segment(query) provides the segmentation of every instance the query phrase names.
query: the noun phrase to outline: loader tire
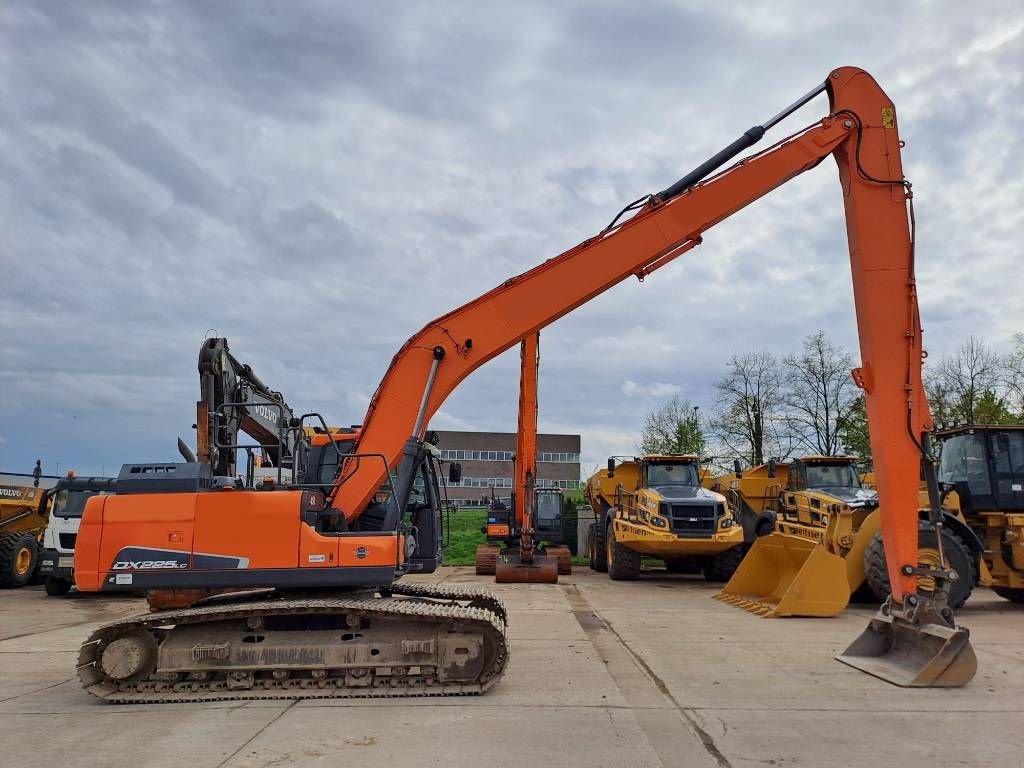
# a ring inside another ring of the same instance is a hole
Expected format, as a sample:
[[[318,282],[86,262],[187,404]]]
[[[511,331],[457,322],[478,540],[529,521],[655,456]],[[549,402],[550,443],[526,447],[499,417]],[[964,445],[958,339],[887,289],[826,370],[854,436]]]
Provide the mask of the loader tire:
[[[592,526],[592,534],[589,539],[591,549],[590,553],[590,564],[592,569],[597,572],[604,573],[608,571],[608,565],[606,548],[603,525],[595,522]]]
[[[969,549],[957,535],[948,528],[943,528],[942,533],[943,550],[949,567],[956,572],[959,578],[951,584],[948,605],[952,609],[957,610],[967,601],[978,579],[977,565]],[[881,531],[877,531],[869,543],[864,555],[865,581],[880,602],[887,599],[891,591],[890,583]],[[919,529],[919,550],[931,553],[937,552],[936,530],[929,523],[922,523]],[[919,585],[919,591],[926,596],[931,594],[931,589]],[[929,556],[927,565],[938,565]]]
[[[709,558],[706,562],[703,570],[706,581],[714,582],[727,582],[735,572],[744,556],[744,546],[735,546]]]
[[[639,577],[641,565],[641,554],[617,542],[611,529],[611,522],[605,532],[606,544],[605,550],[607,554],[607,570],[609,577],[613,580],[634,580]]]
[[[1020,588],[1000,587],[992,587],[992,591],[998,596],[1015,603],[1024,604],[1024,589]]]
[[[23,532],[6,532],[0,534],[0,588],[12,588],[24,586],[29,583],[36,569],[38,558],[38,548],[35,538],[32,534]]]

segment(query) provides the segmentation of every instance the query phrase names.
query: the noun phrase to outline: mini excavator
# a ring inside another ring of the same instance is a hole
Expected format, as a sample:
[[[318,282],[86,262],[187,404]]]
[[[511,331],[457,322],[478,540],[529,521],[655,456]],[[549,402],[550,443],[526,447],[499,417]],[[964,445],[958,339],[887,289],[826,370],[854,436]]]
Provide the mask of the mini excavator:
[[[919,471],[927,476],[932,513],[942,515],[929,436],[934,426],[922,382],[922,335],[914,275],[914,226],[911,189],[902,172],[897,116],[893,103],[866,71],[844,66],[776,116],[755,127],[667,188],[629,203],[601,232],[426,325],[398,351],[371,401],[360,432],[330,482],[241,491],[219,481],[210,469],[179,479],[175,464],[141,475],[137,488],[88,500],[75,551],[75,577],[79,590],[248,589],[210,597],[192,606],[121,619],[98,629],[81,646],[78,674],[86,690],[109,702],[483,693],[501,677],[507,657],[505,607],[488,592],[402,581],[404,574],[432,572],[442,560],[438,451],[425,440],[428,421],[460,382],[492,358],[628,277],[644,278],[697,246],[710,228],[830,156],[836,159],[845,211],[861,359],[853,378],[865,395],[892,595],[839,660],[891,682],[908,686],[956,686],[971,680],[977,665],[967,629],[957,626],[941,589],[919,594],[916,580],[923,574],[940,584],[951,577],[941,558],[938,567],[917,564]],[[770,147],[719,170],[779,122],[823,92],[830,98],[828,115]]]

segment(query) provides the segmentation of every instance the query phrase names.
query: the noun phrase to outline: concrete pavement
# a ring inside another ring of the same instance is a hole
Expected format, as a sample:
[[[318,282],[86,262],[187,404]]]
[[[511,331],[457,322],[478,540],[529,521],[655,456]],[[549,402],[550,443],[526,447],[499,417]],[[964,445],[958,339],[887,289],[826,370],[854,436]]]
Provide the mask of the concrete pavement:
[[[502,682],[480,698],[307,701],[124,706],[103,705],[81,690],[73,673],[78,645],[98,623],[145,609],[139,598],[47,597],[39,587],[0,592],[0,723],[6,736],[2,764],[24,768],[98,766],[233,768],[264,766],[487,766],[675,766],[720,768],[746,766],[1021,766],[1024,762],[1024,647],[1020,642],[1024,611],[980,588],[962,612],[979,659],[979,674],[966,688],[952,690],[906,690],[878,681],[832,659],[866,624],[874,608],[856,606],[835,619],[763,619],[710,599],[715,587],[698,579],[652,572],[637,582],[614,582],[583,568],[557,585],[493,585],[510,607],[511,662]],[[485,582],[466,568],[451,568],[433,577],[450,582]]]

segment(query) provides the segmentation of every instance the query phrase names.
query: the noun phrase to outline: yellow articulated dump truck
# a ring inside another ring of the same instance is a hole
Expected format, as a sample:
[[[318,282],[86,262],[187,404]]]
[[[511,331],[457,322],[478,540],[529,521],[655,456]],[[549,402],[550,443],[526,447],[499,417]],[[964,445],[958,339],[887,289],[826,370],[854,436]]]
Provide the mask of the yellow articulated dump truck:
[[[12,588],[27,585],[35,574],[38,558],[40,537],[47,524],[46,489],[29,485],[2,484],[0,488],[0,588]]]
[[[595,520],[587,536],[591,567],[615,580],[635,579],[639,576],[642,557],[661,559],[669,572],[702,573],[710,581],[727,581],[737,568],[744,554],[744,532],[721,494],[702,487],[702,475],[697,455],[649,455],[637,458],[611,457],[606,467],[588,479],[585,497],[595,511]]]
[[[890,589],[881,537],[877,493],[863,484],[854,458],[846,456],[808,456],[786,463],[772,462],[737,473],[727,484],[726,496],[735,514],[756,521],[756,540],[736,573],[715,597],[764,616],[833,616],[843,611],[854,593],[869,599],[885,600]],[[966,601],[976,583],[983,542],[954,511],[943,510],[941,544],[947,566],[958,575],[949,588],[949,606],[956,609]],[[918,564],[939,565],[939,540],[936,527],[928,522],[927,510],[920,511]],[[923,579],[918,588],[928,591],[935,587]]]

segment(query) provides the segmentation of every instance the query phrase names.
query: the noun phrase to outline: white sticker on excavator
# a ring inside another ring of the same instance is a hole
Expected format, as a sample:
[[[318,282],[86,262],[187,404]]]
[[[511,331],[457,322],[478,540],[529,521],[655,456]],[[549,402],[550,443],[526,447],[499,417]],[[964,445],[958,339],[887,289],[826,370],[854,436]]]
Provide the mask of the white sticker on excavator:
[[[308,557],[308,562],[313,563],[326,562],[326,554],[310,554]]]
[[[116,574],[115,579],[115,583],[120,585],[121,584],[127,585],[133,583],[133,574]]]

